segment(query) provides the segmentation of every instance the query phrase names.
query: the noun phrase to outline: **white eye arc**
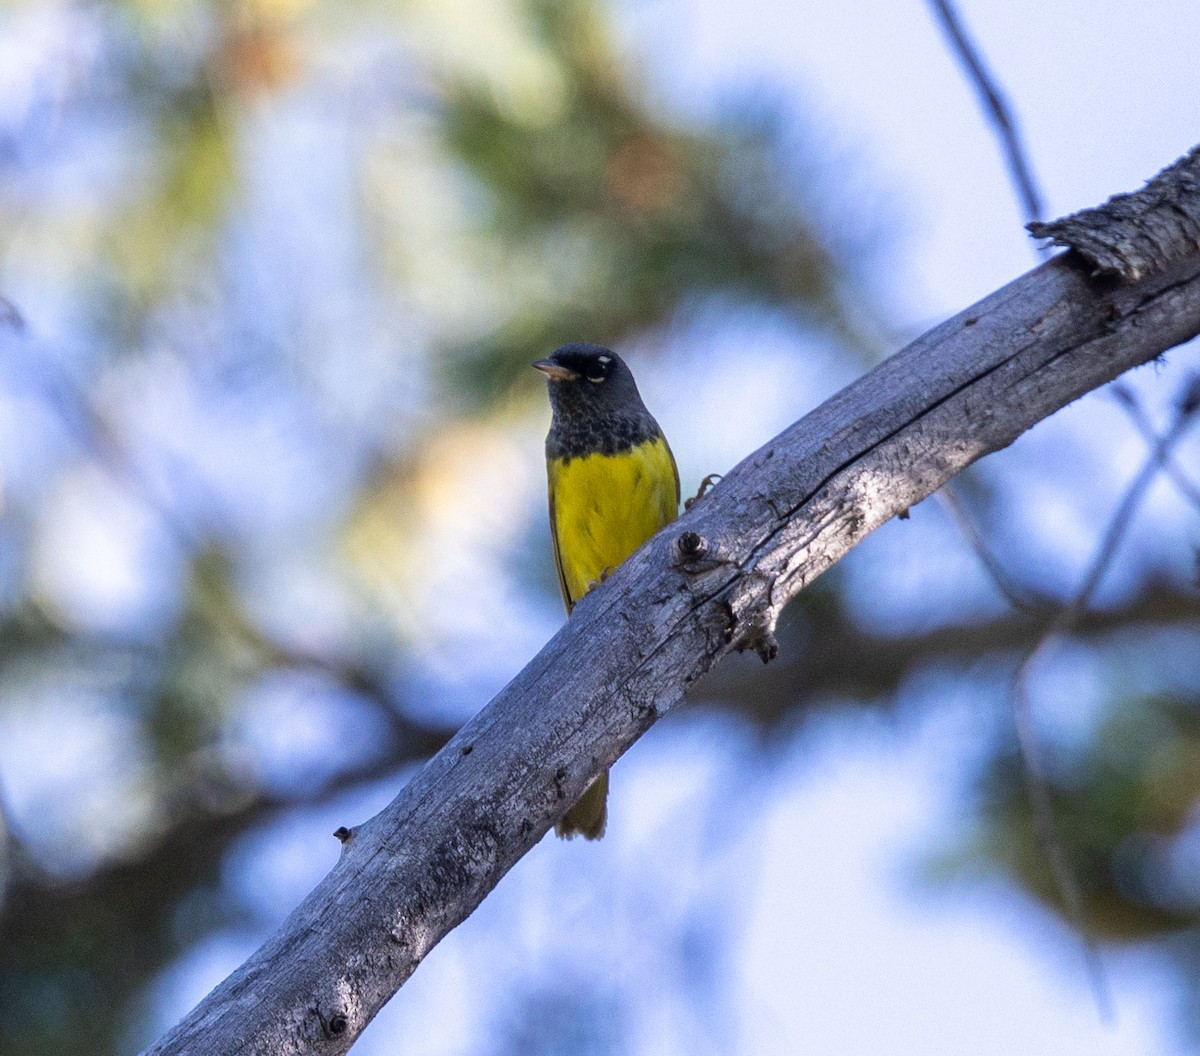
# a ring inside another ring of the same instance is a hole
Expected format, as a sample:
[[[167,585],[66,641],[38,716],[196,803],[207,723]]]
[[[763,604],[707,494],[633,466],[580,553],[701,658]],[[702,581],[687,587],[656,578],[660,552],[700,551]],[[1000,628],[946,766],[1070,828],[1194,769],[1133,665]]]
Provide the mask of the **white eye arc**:
[[[588,377],[588,380],[593,383],[600,383],[606,380],[605,376],[601,375],[596,377]]]
[[[611,357],[606,355],[602,355],[598,357],[598,362],[607,367],[612,361]]]

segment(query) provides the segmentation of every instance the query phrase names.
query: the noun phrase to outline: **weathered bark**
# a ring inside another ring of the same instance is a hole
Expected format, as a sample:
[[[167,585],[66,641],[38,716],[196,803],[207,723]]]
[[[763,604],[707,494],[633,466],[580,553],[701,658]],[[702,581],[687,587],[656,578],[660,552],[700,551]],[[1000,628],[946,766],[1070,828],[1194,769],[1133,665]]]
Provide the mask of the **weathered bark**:
[[[1126,282],[1136,282],[1151,274],[1170,275],[1178,264],[1186,273],[1200,248],[1200,145],[1134,193],[1116,195],[1101,207],[1086,209],[1049,223],[1035,222],[1026,225],[1033,235],[1080,252],[1091,261],[1097,273],[1109,273]]]
[[[439,939],[463,919],[576,798],[593,775],[610,766],[690,685],[730,650],[750,648],[772,656],[774,622],[784,603],[880,524],[936,490],[951,476],[1079,396],[1200,332],[1200,247],[1185,234],[1183,244],[1159,243],[1161,270],[1145,257],[1146,239],[1130,238],[1140,257],[1126,269],[1073,250],[1047,262],[914,342],[747,458],[685,516],[655,537],[605,583],[578,604],[569,622],[504,690],[451,740],[379,815],[347,833],[340,862],[261,949],[150,1051],[155,1054],[342,1054]],[[1105,223],[1169,233],[1171,225],[1147,214],[1180,208],[1175,190],[1141,197],[1142,212],[1128,216],[1128,197]],[[1178,189],[1200,172],[1200,155],[1195,152],[1162,177]],[[1121,239],[1108,238],[1105,251],[1119,258]],[[1092,274],[1097,269],[1138,278],[1125,281]]]

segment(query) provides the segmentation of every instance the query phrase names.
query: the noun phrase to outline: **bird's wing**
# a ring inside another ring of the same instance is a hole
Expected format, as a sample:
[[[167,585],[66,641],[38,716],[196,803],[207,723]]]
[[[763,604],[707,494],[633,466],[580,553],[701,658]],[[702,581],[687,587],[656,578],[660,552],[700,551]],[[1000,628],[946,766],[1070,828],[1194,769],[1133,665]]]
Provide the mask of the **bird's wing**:
[[[677,516],[679,503],[681,498],[680,479],[677,464],[666,438],[660,431],[660,437],[664,447],[666,448],[667,456],[671,466],[674,478],[675,490],[675,507]]]
[[[566,580],[558,535],[558,526],[555,499],[555,484],[553,468],[549,466],[550,470],[550,483],[548,489],[549,513],[550,526],[555,564],[561,592],[568,615],[573,608],[574,600],[570,596]]]

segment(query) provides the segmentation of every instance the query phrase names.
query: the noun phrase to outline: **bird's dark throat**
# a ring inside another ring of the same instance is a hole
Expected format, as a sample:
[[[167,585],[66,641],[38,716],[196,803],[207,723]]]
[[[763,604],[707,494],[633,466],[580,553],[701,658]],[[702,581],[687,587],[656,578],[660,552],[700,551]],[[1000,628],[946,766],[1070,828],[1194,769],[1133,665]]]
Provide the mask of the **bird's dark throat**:
[[[643,443],[661,437],[662,433],[655,420],[647,412],[637,416],[617,415],[589,416],[581,420],[559,421],[556,415],[546,440],[546,458],[568,462],[572,459],[597,454],[612,456],[628,451]]]

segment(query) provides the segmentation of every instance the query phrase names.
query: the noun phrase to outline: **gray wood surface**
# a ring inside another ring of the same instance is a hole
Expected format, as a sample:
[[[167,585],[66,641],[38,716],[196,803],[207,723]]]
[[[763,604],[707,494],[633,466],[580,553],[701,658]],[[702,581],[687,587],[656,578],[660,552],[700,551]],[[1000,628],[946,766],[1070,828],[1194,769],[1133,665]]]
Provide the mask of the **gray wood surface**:
[[[1061,246],[1074,248],[1089,259],[1098,273],[1111,273],[1126,282],[1135,282],[1150,274],[1169,275],[1177,262],[1184,265],[1200,248],[1200,145],[1134,193],[1116,195],[1099,208],[1086,209],[1049,223],[1033,222],[1026,226],[1035,237],[1049,239]]]
[[[783,604],[879,525],[935,491],[954,474],[1076,398],[1200,332],[1200,249],[1186,234],[1160,247],[1163,269],[1146,258],[1146,240],[1137,238],[1136,284],[1096,276],[1097,260],[1072,251],[1051,260],[921,337],[745,459],[685,516],[658,535],[578,606],[569,622],[501,693],[404,787],[385,811],[345,834],[341,860],[263,947],[150,1050],[154,1054],[342,1054],[442,936],[464,919],[582,791],[591,776],[610,766],[718,660],[734,648],[772,655],[774,622]],[[1172,228],[1144,215],[1158,207],[1154,195],[1143,195],[1137,230]],[[1120,256],[1121,238],[1109,238],[1104,252]],[[1183,162],[1194,179],[1197,154]],[[586,853],[565,843],[558,854]]]

